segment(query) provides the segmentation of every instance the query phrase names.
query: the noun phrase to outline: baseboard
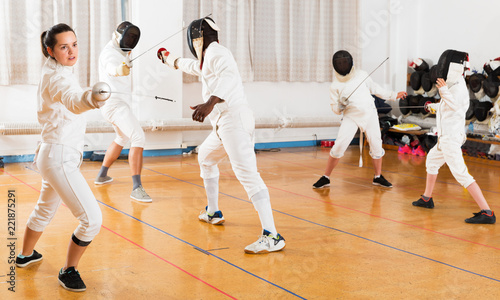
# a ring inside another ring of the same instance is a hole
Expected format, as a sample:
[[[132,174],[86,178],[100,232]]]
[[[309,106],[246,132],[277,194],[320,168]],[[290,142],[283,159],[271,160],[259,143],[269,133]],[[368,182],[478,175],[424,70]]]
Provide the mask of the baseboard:
[[[307,140],[305,141],[290,141],[280,142],[258,143],[255,144],[255,149],[289,148],[296,147],[301,147],[320,146],[320,140]],[[189,152],[197,147],[191,146],[186,148],[170,149],[144,150],[143,155],[145,157],[170,156],[175,155],[181,155],[182,153]],[[34,154],[29,154],[25,155],[11,155],[3,156],[4,163],[9,163],[32,162],[34,158]],[[85,151],[83,155],[83,159],[90,159],[94,151]],[[127,157],[130,149],[124,149],[121,153],[121,158]],[[360,139],[354,138],[350,144],[358,144]]]

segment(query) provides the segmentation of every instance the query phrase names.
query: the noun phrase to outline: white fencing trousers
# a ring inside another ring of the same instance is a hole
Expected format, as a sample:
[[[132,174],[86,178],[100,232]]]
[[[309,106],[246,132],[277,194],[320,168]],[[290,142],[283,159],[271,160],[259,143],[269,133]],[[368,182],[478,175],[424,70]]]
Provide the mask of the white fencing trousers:
[[[440,167],[446,163],[455,179],[464,187],[466,188],[476,180],[469,174],[469,173],[465,163],[461,149],[462,142],[448,141],[444,139],[441,139],[428,153],[426,161],[426,170],[428,174],[437,175]]]
[[[99,233],[102,222],[102,215],[98,203],[84,177],[80,172],[79,168],[82,161],[82,156],[80,152],[73,148],[57,144],[52,144],[42,143],[38,153],[36,162],[43,179],[41,192],[36,206],[29,218],[27,225],[31,230],[38,232],[42,232],[54,216],[62,200],[70,210],[80,223],[74,232],[74,234],[80,241],[89,242]]]
[[[116,134],[115,143],[123,147],[130,139],[131,147],[135,147],[144,148],[145,144],[145,134],[139,122],[132,112],[128,104],[121,102],[117,104],[113,103],[104,105],[101,109],[102,114],[106,120],[112,124]]]
[[[215,125],[213,130],[201,145],[198,154],[198,159],[201,171],[200,174],[203,179],[217,178],[219,175],[218,163],[228,155],[233,170],[236,176],[247,192],[249,199],[259,191],[267,188],[265,184],[257,170],[256,156],[254,150],[254,139],[255,121],[252,112],[245,104],[236,108],[230,108],[223,112]]]
[[[353,139],[358,129],[358,125],[349,117],[343,117],[335,143],[330,152],[330,156],[334,158],[339,158],[343,157],[345,152]],[[369,119],[366,126],[365,135],[370,147],[370,156],[374,159],[379,159],[384,156],[385,152],[382,146],[382,142],[378,115],[374,114]]]

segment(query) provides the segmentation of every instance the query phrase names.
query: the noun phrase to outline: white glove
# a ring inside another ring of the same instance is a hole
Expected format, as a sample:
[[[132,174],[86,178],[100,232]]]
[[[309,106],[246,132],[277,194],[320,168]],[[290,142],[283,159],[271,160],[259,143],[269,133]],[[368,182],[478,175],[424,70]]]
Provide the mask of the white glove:
[[[133,64],[130,57],[131,55],[131,51],[129,52],[128,53],[125,58],[125,62],[124,63],[130,68],[134,67],[133,66]]]
[[[349,100],[345,97],[341,96],[338,102],[338,107],[341,112],[344,111],[349,104]]]
[[[176,62],[179,57],[173,55],[168,51],[164,48],[160,48],[157,53],[157,57],[165,64],[174,69],[178,69]]]
[[[424,107],[426,111],[427,111],[432,114],[436,114],[439,104],[440,103],[425,103]]]
[[[98,108],[102,107],[105,103],[106,100],[110,98],[111,92],[110,86],[107,83],[103,82],[98,82],[93,86],[89,104],[91,106],[94,108]]]
[[[116,72],[118,76],[126,76],[130,74],[130,67],[124,62],[116,68]]]
[[[344,106],[345,106],[349,105],[349,101],[348,98],[347,98],[343,96],[341,96],[339,100],[339,103]]]

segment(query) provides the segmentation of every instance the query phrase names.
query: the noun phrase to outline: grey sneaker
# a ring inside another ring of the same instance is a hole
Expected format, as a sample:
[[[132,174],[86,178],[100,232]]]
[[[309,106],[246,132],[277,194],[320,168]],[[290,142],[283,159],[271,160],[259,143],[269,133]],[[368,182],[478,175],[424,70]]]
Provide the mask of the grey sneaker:
[[[94,182],[95,184],[100,185],[101,185],[112,182],[113,180],[114,179],[109,176],[106,176],[102,177],[97,177]]]
[[[148,195],[142,186],[142,185],[133,190],[130,196],[131,198],[140,202],[152,202],[152,198]]]

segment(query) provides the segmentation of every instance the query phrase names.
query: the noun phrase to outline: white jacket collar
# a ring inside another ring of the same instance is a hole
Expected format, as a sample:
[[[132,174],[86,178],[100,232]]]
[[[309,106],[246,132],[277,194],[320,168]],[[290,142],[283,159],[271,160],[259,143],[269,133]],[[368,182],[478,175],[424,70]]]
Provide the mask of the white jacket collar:
[[[346,82],[350,80],[351,78],[355,76],[356,71],[354,65],[351,69],[351,71],[346,75],[345,76],[341,75],[334,70],[334,73],[337,80],[341,82]]]
[[[49,57],[48,57],[45,64],[48,68],[55,70],[61,70],[64,72],[66,72],[73,73],[74,69],[74,67],[72,66],[65,66],[59,63],[56,59]]]

